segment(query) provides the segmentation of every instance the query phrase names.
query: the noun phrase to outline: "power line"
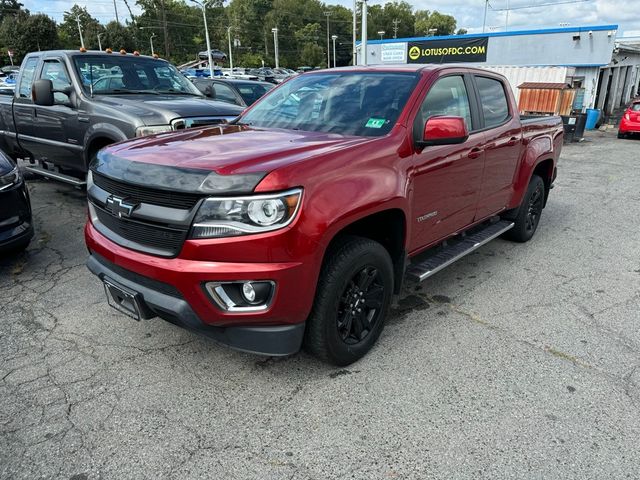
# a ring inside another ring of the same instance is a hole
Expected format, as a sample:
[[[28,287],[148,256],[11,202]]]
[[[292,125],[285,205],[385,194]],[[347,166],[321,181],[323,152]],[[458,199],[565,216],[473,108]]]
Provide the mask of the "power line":
[[[566,0],[568,1],[554,2],[528,5],[515,7],[503,8],[497,9],[492,6],[488,4],[491,9],[496,12],[515,10],[527,9],[540,7],[561,5],[568,4],[572,4],[590,2],[594,0]]]

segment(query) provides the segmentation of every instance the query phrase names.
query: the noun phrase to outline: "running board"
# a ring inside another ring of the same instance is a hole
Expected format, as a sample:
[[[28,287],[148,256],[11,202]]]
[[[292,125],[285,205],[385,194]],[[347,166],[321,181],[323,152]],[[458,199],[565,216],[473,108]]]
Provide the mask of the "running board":
[[[24,169],[29,172],[46,177],[47,178],[56,180],[64,182],[72,185],[76,187],[81,187],[86,186],[86,181],[81,180],[75,177],[67,175],[57,172],[34,166],[25,166]]]
[[[421,282],[487,243],[514,227],[514,223],[507,221],[498,221],[487,226],[479,230],[475,229],[468,235],[461,237],[459,241],[451,240],[449,245],[445,245],[439,249],[436,253],[419,263],[411,264],[407,269],[407,278],[417,282]]]

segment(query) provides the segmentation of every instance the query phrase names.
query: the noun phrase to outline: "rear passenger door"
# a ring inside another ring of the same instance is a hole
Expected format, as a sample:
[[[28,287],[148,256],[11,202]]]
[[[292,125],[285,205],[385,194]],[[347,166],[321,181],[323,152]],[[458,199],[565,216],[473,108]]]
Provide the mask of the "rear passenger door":
[[[478,200],[477,220],[491,215],[504,209],[513,195],[514,178],[523,150],[521,125],[518,113],[513,111],[506,88],[510,88],[500,78],[481,75],[474,75],[474,79],[481,118],[482,127],[485,137],[485,142],[482,147],[485,153],[484,171],[482,177],[480,194]]]
[[[473,222],[484,164],[484,154],[481,147],[485,142],[484,133],[480,132],[475,103],[473,101],[473,84],[470,74],[459,73],[442,76],[434,82],[424,98],[414,121],[413,130],[414,139],[421,138],[425,123],[430,117],[442,115],[464,117],[469,131],[469,138],[462,144],[430,146],[415,152],[413,162],[413,229],[411,250],[416,251],[456,232]]]

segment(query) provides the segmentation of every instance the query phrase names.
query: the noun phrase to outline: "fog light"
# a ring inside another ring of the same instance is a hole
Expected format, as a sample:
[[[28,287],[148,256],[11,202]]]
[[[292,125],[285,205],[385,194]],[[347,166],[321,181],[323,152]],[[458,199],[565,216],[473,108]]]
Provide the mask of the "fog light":
[[[256,297],[256,293],[254,288],[250,282],[248,282],[243,284],[242,289],[243,296],[245,300],[249,303],[253,303],[254,302]]]
[[[270,305],[275,293],[276,282],[268,280],[262,280],[260,281],[218,282],[205,282],[204,287],[210,297],[221,309],[231,312],[246,312],[266,310]]]

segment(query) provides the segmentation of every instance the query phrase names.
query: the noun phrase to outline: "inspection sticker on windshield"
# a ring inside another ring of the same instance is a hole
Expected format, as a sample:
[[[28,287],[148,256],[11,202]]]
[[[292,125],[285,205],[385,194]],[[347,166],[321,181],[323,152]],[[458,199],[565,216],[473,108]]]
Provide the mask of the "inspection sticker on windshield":
[[[375,118],[369,118],[365,126],[365,127],[372,128],[382,128],[386,122],[386,120],[385,119]]]

